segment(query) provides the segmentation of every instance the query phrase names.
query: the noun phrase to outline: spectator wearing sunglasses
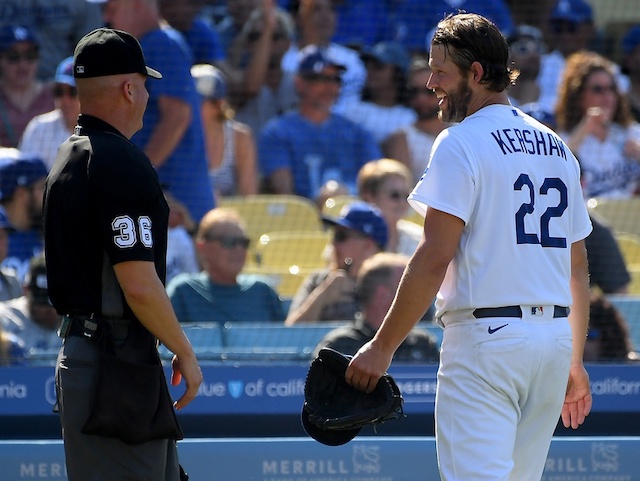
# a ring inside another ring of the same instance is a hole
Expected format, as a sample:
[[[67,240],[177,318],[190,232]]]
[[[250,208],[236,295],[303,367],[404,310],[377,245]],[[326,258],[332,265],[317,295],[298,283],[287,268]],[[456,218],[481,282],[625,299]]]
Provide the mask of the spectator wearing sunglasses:
[[[412,174],[406,166],[393,159],[383,158],[366,163],[360,170],[357,181],[359,197],[369,203],[379,208],[386,222],[388,230],[388,238],[385,251],[398,253],[410,257],[414,252],[422,237],[422,228],[415,223],[405,220],[409,206],[407,199],[413,186]]]
[[[439,101],[434,92],[426,86],[431,73],[427,60],[416,56],[412,61],[409,69],[406,87],[406,96],[410,107],[415,113],[416,121],[401,128],[389,135],[382,143],[383,155],[388,158],[396,159],[409,168],[413,176],[413,184],[417,183],[426,168],[431,148],[437,135],[444,129],[445,125],[438,116],[439,106]]]
[[[285,324],[290,325],[307,322],[342,320],[353,320],[359,309],[356,293],[356,279],[364,261],[375,254],[384,250],[388,240],[388,228],[382,212],[376,207],[363,201],[357,201],[343,207],[338,218],[332,217],[324,217],[324,221],[333,229],[333,238],[331,244],[331,260],[328,267],[311,273],[303,282],[293,298]]]
[[[33,32],[28,27],[17,25],[5,25],[0,28],[0,145],[7,147],[17,147],[25,128],[30,120],[37,115],[50,111],[54,108],[54,102],[52,86],[37,79],[37,74],[39,55],[39,44]]]
[[[380,157],[380,150],[370,133],[364,128],[341,115],[334,113],[332,109],[339,94],[345,67],[337,63],[321,49],[312,44],[303,50],[294,85],[299,97],[298,109],[271,120],[267,123],[259,136],[258,147],[259,164],[265,183],[267,192],[279,194],[295,194],[312,199],[316,198],[325,182],[332,180],[347,185],[351,193],[355,193],[355,184],[358,171],[366,162]]]
[[[292,17],[284,10],[275,6],[273,1],[264,0],[262,8],[255,9],[234,41],[229,53],[228,64],[231,70],[238,73],[230,76],[230,101],[236,112],[236,119],[250,126],[257,136],[266,123],[271,119],[295,108],[298,101],[295,88],[295,72],[282,70],[282,60],[291,45],[294,32],[294,22]]]
[[[558,132],[580,161],[584,194],[586,198],[597,197],[628,198],[638,193],[640,177],[640,126],[631,115],[627,97],[620,90],[616,80],[613,63],[597,53],[581,50],[568,58],[559,90],[559,97],[555,112]]]
[[[80,105],[73,75],[73,56],[63,60],[58,66],[54,80],[54,91],[55,109],[49,112],[35,116],[27,125],[20,142],[19,149],[24,152],[36,155],[43,160],[49,171],[55,160],[58,148],[73,132],[80,110]]]
[[[244,222],[235,210],[221,207],[210,210],[200,222],[195,239],[197,253],[204,270],[196,274],[179,274],[167,285],[167,292],[180,322],[217,322],[222,325],[226,322],[283,322],[285,317],[281,301],[275,291],[261,280],[240,276],[247,259],[248,250],[251,240],[247,238]]]

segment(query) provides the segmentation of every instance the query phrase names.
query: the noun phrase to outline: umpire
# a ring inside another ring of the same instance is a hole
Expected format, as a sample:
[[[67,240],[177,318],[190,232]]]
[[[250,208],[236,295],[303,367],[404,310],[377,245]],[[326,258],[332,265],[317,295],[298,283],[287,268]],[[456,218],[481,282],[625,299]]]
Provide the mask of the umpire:
[[[116,357],[133,364],[157,364],[156,338],[174,353],[171,382],[176,385],[184,378],[187,389],[174,406],[179,409],[187,405],[195,396],[202,379],[202,374],[193,351],[176,318],[164,288],[169,210],[150,160],[128,140],[141,126],[149,95],[145,86],[148,77],[161,79],[160,73],[146,66],[142,50],[137,40],[126,32],[103,28],[90,32],[78,42],[74,54],[74,69],[81,110],[75,132],[60,148],[54,165],[47,179],[44,197],[44,224],[49,294],[54,307],[64,318],[60,334],[65,339],[56,364],[56,386],[69,481],[138,479],[164,481],[180,479],[175,436],[146,440],[137,444],[128,444],[113,435],[91,435],[81,432],[93,410],[93,396],[97,383],[103,342],[107,333],[112,333]],[[119,410],[139,391],[137,387],[115,395]]]

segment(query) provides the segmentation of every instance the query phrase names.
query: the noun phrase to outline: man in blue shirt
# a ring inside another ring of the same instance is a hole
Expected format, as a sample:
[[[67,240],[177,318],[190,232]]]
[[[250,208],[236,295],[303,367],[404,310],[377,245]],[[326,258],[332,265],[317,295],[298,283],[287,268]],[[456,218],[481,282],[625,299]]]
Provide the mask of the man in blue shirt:
[[[273,119],[266,124],[259,137],[258,152],[261,170],[270,192],[281,194],[295,194],[311,198],[315,197],[323,184],[331,179],[346,185],[354,194],[357,174],[361,166],[368,161],[381,157],[380,149],[369,132],[344,117],[331,111],[340,91],[341,77],[344,67],[336,63],[314,44],[302,49],[295,84],[299,99],[298,110]]]
[[[152,0],[133,0],[126,2],[107,0],[104,13],[105,21],[114,28],[126,31],[138,38],[143,49],[145,57],[150,64],[155,65],[163,72],[163,80],[148,85],[149,99],[143,121],[143,128],[131,138],[132,142],[141,148],[150,159],[157,172],[161,183],[169,188],[174,196],[185,205],[196,222],[209,210],[214,207],[214,200],[207,173],[207,166],[204,153],[204,140],[200,115],[200,100],[190,73],[192,54],[181,34],[173,28],[161,25],[161,19],[157,2]]]

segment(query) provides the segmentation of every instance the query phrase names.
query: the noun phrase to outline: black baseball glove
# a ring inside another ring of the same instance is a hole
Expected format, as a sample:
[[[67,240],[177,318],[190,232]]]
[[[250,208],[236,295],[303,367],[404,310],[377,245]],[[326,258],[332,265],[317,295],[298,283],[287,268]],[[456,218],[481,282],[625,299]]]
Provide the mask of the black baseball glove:
[[[392,377],[386,373],[381,377],[373,392],[368,394],[349,385],[345,379],[345,372],[351,358],[330,348],[322,348],[310,367],[305,384],[305,400],[302,411],[302,423],[305,430],[312,438],[323,444],[334,446],[345,444],[356,436],[363,427],[370,424],[375,427],[385,421],[403,416],[402,404],[403,400],[400,391]]]

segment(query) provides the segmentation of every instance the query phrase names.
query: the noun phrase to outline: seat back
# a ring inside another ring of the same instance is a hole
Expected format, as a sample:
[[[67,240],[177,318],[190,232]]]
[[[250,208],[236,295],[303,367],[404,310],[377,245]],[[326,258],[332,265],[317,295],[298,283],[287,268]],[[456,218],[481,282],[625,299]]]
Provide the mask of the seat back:
[[[257,264],[263,266],[284,268],[288,269],[292,266],[298,266],[298,268],[313,269],[321,268],[325,266],[324,252],[331,239],[328,231],[287,231],[285,232],[270,232],[261,236],[256,247]]]
[[[271,349],[294,350],[300,359],[309,359],[317,345],[327,333],[336,327],[345,325],[345,322],[319,322],[317,323],[307,323],[291,326],[285,326],[280,324],[274,325],[263,323],[226,323],[224,327],[224,337],[226,345],[229,349],[250,349],[263,352]]]
[[[247,233],[255,243],[262,234],[269,232],[297,230],[302,231],[322,231],[322,224],[318,210],[311,200],[300,196],[290,195],[273,195],[261,194],[261,195],[225,197],[220,199],[219,207],[229,207],[235,209],[246,223]]]
[[[593,198],[588,200],[587,205],[591,212],[594,213],[601,218],[613,229],[615,233],[623,233],[635,235],[640,237],[640,197],[636,196],[628,199],[619,199]]]

